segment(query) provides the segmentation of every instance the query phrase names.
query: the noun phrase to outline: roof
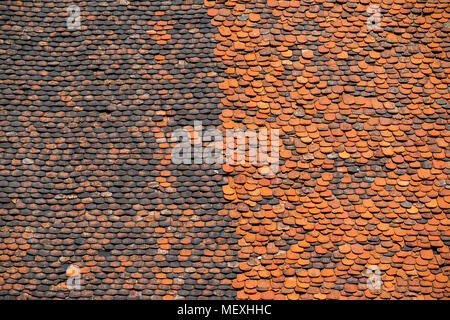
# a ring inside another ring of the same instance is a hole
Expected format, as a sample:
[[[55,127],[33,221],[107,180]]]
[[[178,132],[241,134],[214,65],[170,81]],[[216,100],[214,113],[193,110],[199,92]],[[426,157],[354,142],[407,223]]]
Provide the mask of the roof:
[[[176,299],[449,299],[449,112],[448,4],[444,1],[299,1],[256,0],[252,1],[86,1],[79,4],[80,21],[72,0],[36,2],[11,1],[0,6],[0,298],[107,299],[111,298]],[[191,131],[195,121],[201,121],[205,128],[256,130],[280,130],[279,171],[265,176],[257,164],[176,164],[171,161],[171,133],[180,127]]]

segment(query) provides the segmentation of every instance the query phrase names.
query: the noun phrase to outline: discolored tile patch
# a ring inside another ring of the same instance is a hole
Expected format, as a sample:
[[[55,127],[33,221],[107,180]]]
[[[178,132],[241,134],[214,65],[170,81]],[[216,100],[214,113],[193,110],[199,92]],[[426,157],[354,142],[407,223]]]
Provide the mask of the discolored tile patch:
[[[193,120],[202,120],[205,126],[216,126],[220,123],[218,106],[221,94],[217,84],[223,68],[214,54],[213,27],[201,1],[77,1],[80,8],[80,28],[67,29],[68,9],[73,1],[11,1],[0,4],[0,113],[0,298],[55,298],[106,299],[110,298],[173,299],[229,299],[237,296],[230,282],[235,278],[237,237],[231,219],[223,209],[225,200],[222,194],[223,175],[220,165],[174,165],[171,160],[171,144],[168,139],[174,129],[192,125]],[[71,288],[68,278],[77,276],[79,267],[81,289]]]

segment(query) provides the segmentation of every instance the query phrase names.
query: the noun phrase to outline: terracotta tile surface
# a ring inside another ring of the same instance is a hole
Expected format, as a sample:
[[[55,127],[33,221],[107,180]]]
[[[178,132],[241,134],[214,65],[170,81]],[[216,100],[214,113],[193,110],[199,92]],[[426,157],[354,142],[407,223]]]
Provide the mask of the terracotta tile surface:
[[[162,299],[449,299],[450,188],[449,183],[449,7],[447,1],[371,1],[317,0],[301,1],[256,0],[80,1],[81,30],[67,30],[68,8],[73,1],[40,1],[9,1],[0,5],[0,299],[72,298],[91,299],[127,298]],[[249,163],[180,165],[172,163],[170,135],[177,128],[192,129],[194,120],[219,129],[280,129],[280,168],[276,174],[264,175],[266,168]],[[381,289],[369,289],[367,270],[380,269]],[[69,289],[66,280],[76,274],[80,267],[81,290]]]
[[[227,166],[228,185],[223,186],[229,215],[238,221],[240,274],[232,283],[240,299],[409,299],[441,299],[449,297],[449,199],[448,70],[448,28],[449,6],[443,1],[307,1],[270,1],[205,1],[213,25],[217,27],[215,53],[227,67],[225,80],[219,86],[223,91],[221,118],[227,128],[267,127],[281,129],[280,172],[271,176],[261,176],[261,167],[246,165]],[[369,265],[380,268],[382,286],[380,290],[368,290],[364,271]],[[370,15],[366,11],[372,3],[380,6],[381,28],[369,29],[366,23]]]

